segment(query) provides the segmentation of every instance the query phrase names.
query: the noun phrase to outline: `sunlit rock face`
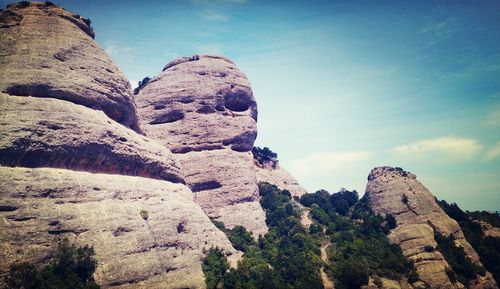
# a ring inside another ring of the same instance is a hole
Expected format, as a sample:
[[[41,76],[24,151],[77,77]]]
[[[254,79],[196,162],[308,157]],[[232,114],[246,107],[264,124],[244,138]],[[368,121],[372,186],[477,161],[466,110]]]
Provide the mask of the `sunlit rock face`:
[[[98,264],[95,276],[97,282],[105,288],[203,288],[205,284],[200,261],[212,246],[221,248],[229,255],[231,260],[238,258],[238,252],[234,250],[224,234],[215,227],[194,200],[192,193],[185,185],[138,177],[91,173],[49,168],[14,168],[0,167],[0,213],[3,221],[0,225],[0,275],[5,275],[12,264],[23,262],[44,263],[54,252],[60,239],[67,238],[71,243],[82,246],[90,244],[94,247]]]
[[[255,167],[256,175],[258,182],[267,182],[276,185],[279,189],[284,190],[288,190],[294,198],[295,197],[300,198],[303,194],[307,193],[307,192],[290,173],[280,166],[279,161],[272,161],[260,163],[258,161],[254,161]]]
[[[0,106],[3,116],[0,126],[0,165],[9,166],[66,168],[74,170],[139,176],[170,181],[176,183],[185,183],[180,170],[179,165],[169,150],[158,143],[146,138],[108,118],[103,112],[94,110],[66,101],[48,98],[23,97],[7,95],[0,93]]]
[[[249,83],[244,74],[240,72],[232,61],[224,57],[207,55],[182,57],[167,64],[159,75],[151,80],[137,95],[136,100],[140,124],[147,136],[158,141],[176,153],[184,174],[186,182],[195,195],[195,199],[209,216],[219,219],[229,226],[242,225],[256,234],[261,234],[267,231],[264,213],[258,202],[258,188],[251,150],[257,134],[256,122],[257,118],[256,103]]]
[[[162,144],[169,148],[175,153],[182,153],[220,149],[229,149],[239,152],[246,152],[251,150],[257,134],[256,122],[257,118],[257,112],[256,103],[249,83],[244,74],[238,70],[234,63],[227,58],[216,56],[203,55],[176,59],[166,65],[162,73],[150,81],[140,92],[136,98],[141,127],[149,137],[160,140]]]
[[[67,11],[56,5],[49,5],[44,2],[33,2],[29,5],[13,4],[0,13],[0,91],[12,95],[62,99],[94,109],[103,111],[107,116],[120,123],[135,130],[138,130],[135,107],[131,94],[130,84],[123,74],[94,40],[94,33],[89,21],[80,16]]]
[[[434,229],[445,236],[453,235],[456,245],[463,247],[465,252],[474,264],[481,265],[478,255],[466,240],[460,227],[456,221],[451,218],[440,208],[431,192],[417,180],[416,176],[399,168],[385,167],[373,168],[368,177],[368,182],[365,195],[370,208],[377,214],[384,216],[388,214],[394,216],[397,222],[397,227],[391,231],[388,236],[391,242],[397,244],[401,247],[403,254],[413,260],[421,279],[433,288],[460,288],[462,284],[451,282],[446,273],[450,266],[439,251],[425,252],[425,246],[437,246],[434,236]],[[476,285],[480,288],[498,288],[489,273],[484,277],[480,277]]]
[[[28,262],[40,265],[51,259],[59,241],[66,238],[76,245],[89,245],[94,247],[98,263],[95,275],[97,282],[105,288],[201,288],[205,286],[200,260],[211,247],[223,248],[233,264],[241,254],[234,250],[226,236],[216,228],[194,199],[196,195],[186,186],[180,163],[168,148],[160,143],[144,136],[140,132],[128,82],[101,48],[94,43],[92,29],[86,20],[50,3],[21,4],[10,6],[0,16],[0,186],[0,289],[11,265]]]

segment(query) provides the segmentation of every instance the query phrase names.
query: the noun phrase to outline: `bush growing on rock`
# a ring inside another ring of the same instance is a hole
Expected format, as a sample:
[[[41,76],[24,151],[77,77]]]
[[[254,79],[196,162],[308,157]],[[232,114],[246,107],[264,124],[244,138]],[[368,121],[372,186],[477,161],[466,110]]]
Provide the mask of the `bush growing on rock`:
[[[20,7],[27,7],[31,5],[32,4],[28,1],[21,1],[17,3],[17,6]]]
[[[434,252],[435,250],[435,248],[434,247],[430,245],[426,245],[424,248],[424,251],[427,252]]]
[[[217,248],[211,248],[206,256],[203,261],[202,268],[205,275],[205,281],[208,289],[216,289],[223,288],[224,278],[229,267],[227,260],[224,253],[221,249]]]
[[[252,149],[252,153],[255,160],[261,165],[262,165],[266,162],[276,162],[278,159],[278,155],[267,147],[262,148],[258,147],[253,147]]]
[[[474,280],[479,272],[477,266],[472,263],[470,259],[465,253],[463,247],[456,246],[452,235],[448,236],[444,236],[435,230],[434,237],[438,245],[437,250],[444,256],[446,260],[453,270],[452,271],[454,275],[453,279],[457,280],[463,284],[468,284],[469,281]],[[450,280],[452,279],[450,276]]]
[[[336,280],[336,288],[344,289],[359,288],[368,283],[369,276],[378,276],[396,279],[406,276],[418,281],[418,274],[413,269],[413,263],[403,256],[399,246],[389,243],[386,234],[397,225],[394,216],[387,215],[385,219],[379,216],[374,216],[368,208],[365,199],[358,200],[357,192],[343,189],[339,192],[331,195],[327,191],[321,190],[313,194],[304,194],[299,201],[304,205],[311,208],[311,214],[314,220],[326,228],[326,233],[333,244],[328,252],[330,263],[329,268]]]
[[[140,92],[141,88],[142,89],[150,82],[151,78],[148,76],[147,76],[142,79],[142,80],[138,82],[138,87],[137,87],[133,90],[133,94],[136,95]]]
[[[12,266],[6,280],[6,289],[38,289],[43,288],[49,289],[53,288],[62,289],[96,289],[101,288],[94,282],[93,274],[96,268],[97,262],[94,258],[94,252],[93,248],[88,246],[78,247],[71,245],[66,238],[60,244],[55,254],[55,258],[48,264],[40,268],[32,264],[25,263]]]
[[[403,194],[401,199],[402,203],[405,203],[403,204],[407,205],[409,201],[408,199],[408,196],[405,194]]]
[[[457,204],[453,203],[449,204],[444,200],[440,201],[436,200],[445,213],[459,223],[466,239],[477,252],[481,261],[485,268],[476,268],[477,273],[481,275],[486,269],[491,272],[498,284],[500,281],[500,259],[500,238],[485,236],[480,224],[476,220],[486,221],[495,226],[500,224],[500,218],[498,213],[478,212],[465,212],[461,210]]]
[[[140,210],[140,214],[143,219],[146,220],[149,218],[149,212],[146,210]]]

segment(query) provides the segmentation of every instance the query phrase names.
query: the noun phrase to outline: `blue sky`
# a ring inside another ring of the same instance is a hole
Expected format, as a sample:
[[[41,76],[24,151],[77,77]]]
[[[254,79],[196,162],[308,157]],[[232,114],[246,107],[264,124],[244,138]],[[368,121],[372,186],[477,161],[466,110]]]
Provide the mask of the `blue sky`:
[[[500,1],[269,1],[235,0],[137,1],[55,0],[61,5],[92,20],[97,40],[134,84],[145,76],[155,76],[170,59],[180,56],[207,53],[223,54],[233,59],[250,80],[258,103],[259,113],[257,146],[268,146],[279,154],[280,161],[310,192],[322,188],[334,192],[343,187],[364,192],[367,175],[372,167],[383,165],[400,166],[414,173],[438,198],[457,203],[464,209],[500,210]],[[4,7],[8,1],[0,0]]]

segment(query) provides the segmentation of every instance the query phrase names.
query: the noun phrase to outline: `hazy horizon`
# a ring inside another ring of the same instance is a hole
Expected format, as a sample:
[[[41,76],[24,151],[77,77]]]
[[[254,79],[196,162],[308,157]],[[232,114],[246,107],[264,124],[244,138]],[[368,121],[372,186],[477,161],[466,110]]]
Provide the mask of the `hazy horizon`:
[[[500,210],[500,1],[397,1],[312,1],[191,0],[181,1],[96,1],[61,0],[53,2],[92,20],[97,40],[133,84],[145,77],[158,75],[166,63],[179,56],[199,54],[221,54],[231,58],[248,77],[257,100],[259,113],[257,146],[266,146],[278,153],[281,164],[310,192],[320,189],[336,192],[342,187],[364,193],[368,174],[373,167],[386,165],[401,167],[416,174],[419,180],[440,199],[458,203],[461,208],[469,210]],[[12,1],[0,0],[3,7]]]

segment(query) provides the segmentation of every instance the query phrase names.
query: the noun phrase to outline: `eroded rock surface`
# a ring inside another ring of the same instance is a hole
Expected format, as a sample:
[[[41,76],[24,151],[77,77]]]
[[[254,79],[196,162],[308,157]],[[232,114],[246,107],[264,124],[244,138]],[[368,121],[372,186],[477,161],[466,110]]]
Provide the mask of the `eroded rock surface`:
[[[218,56],[201,55],[203,56],[184,57],[174,60],[167,64],[161,74],[154,78],[141,90],[136,99],[141,126],[147,135],[160,141],[174,152],[180,153],[227,148],[240,152],[251,150],[257,133],[256,124],[257,114],[256,103],[249,83],[244,74],[237,69],[233,62],[226,58]]]
[[[194,152],[177,155],[179,161],[187,183],[193,192],[195,201],[199,204],[208,215],[221,221],[229,228],[239,225],[243,225],[255,235],[266,233],[265,214],[260,206],[258,188],[251,153],[241,153],[230,150],[211,150],[213,151]]]
[[[148,139],[106,117],[104,113],[65,101],[48,98],[20,97],[0,93],[0,109],[2,116],[0,120],[0,165],[9,166],[66,168],[74,170],[138,176],[167,180],[178,183],[185,183],[178,164],[169,150],[158,143]]]
[[[33,2],[29,5],[15,4],[9,5],[5,11],[1,12],[0,31],[0,91],[13,95],[63,99],[78,104],[105,112],[107,116],[132,129],[138,130],[135,107],[131,94],[131,86],[123,74],[93,39],[94,33],[89,21],[56,5],[49,5],[44,2]]]
[[[279,162],[265,162],[262,164],[256,161],[254,161],[257,180],[259,182],[267,182],[276,185],[279,189],[284,190],[288,190],[293,197],[299,197],[308,192],[298,183],[298,181],[294,177],[283,168],[279,164]]]
[[[390,232],[389,237],[390,241],[400,245],[404,255],[413,260],[421,279],[433,288],[457,288],[460,284],[452,284],[445,271],[450,267],[439,251],[429,252],[424,251],[425,246],[437,246],[434,237],[434,227],[437,231],[446,236],[453,235],[456,244],[463,247],[466,253],[474,263],[480,265],[479,257],[472,247],[466,240],[457,222],[449,217],[439,206],[431,192],[418,181],[415,175],[398,168],[384,167],[379,167],[372,170],[368,177],[368,183],[366,189],[366,197],[369,205],[375,214],[385,215],[390,214],[397,219],[397,227]],[[485,288],[497,288],[494,280],[489,276],[482,282]]]
[[[196,56],[184,57],[174,60],[166,65],[162,73],[150,81],[137,95],[136,100],[141,127],[148,136],[158,141],[176,153],[181,165],[186,182],[195,195],[195,200],[209,216],[219,219],[229,227],[242,224],[255,235],[266,233],[265,215],[259,203],[258,188],[251,151],[257,132],[256,126],[257,112],[256,103],[249,83],[244,74],[237,69],[233,62],[225,57],[205,55]]]
[[[233,262],[239,256],[223,233],[214,226],[198,205],[193,202],[192,192],[184,185],[138,177],[86,173],[59,169],[41,168],[36,169],[0,167],[0,275],[5,275],[11,265],[20,262],[42,263],[51,256],[57,247],[58,240],[65,238],[78,245],[92,245],[95,249],[98,265],[95,276],[97,282],[105,288],[201,288],[205,286],[203,273],[201,269],[201,259],[212,246],[217,246],[225,251]]]

